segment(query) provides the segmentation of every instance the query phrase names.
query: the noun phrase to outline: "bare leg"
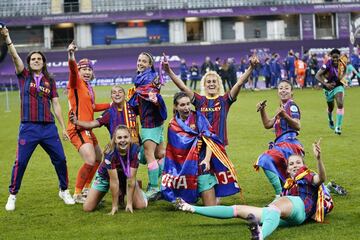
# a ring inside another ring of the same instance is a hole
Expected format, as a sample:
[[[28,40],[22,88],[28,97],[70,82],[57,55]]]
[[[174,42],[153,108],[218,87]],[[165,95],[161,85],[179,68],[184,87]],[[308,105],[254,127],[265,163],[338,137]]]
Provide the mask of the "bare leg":
[[[142,209],[147,207],[148,203],[146,196],[145,196],[143,191],[140,188],[138,184],[136,184],[135,189],[133,196],[133,204],[134,208],[138,209]]]
[[[201,192],[201,196],[204,206],[215,206],[216,204],[215,190],[214,187],[210,189],[205,191]]]
[[[86,212],[90,212],[94,210],[97,206],[98,204],[105,195],[106,194],[105,192],[101,192],[95,189],[91,188],[87,198],[84,204],[83,205],[83,210]]]

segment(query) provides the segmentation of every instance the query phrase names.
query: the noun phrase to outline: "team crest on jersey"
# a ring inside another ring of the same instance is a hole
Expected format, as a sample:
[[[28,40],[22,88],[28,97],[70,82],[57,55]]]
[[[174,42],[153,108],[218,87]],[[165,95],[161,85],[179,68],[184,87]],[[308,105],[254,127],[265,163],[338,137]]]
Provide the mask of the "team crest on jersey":
[[[25,145],[26,144],[26,140],[24,139],[20,139],[19,142],[20,145]]]
[[[293,105],[290,107],[290,111],[293,112],[298,112],[298,110],[297,106]]]
[[[104,160],[107,165],[110,165],[111,163],[111,161],[107,159]]]

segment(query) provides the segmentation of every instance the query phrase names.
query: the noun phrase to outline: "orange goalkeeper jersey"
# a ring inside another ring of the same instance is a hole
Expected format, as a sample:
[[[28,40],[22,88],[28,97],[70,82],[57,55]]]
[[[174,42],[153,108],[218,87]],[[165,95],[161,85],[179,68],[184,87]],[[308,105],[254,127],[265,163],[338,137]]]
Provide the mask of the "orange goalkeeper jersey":
[[[77,65],[75,60],[69,60],[69,80],[67,88],[68,90],[69,116],[72,111],[76,115],[77,119],[83,121],[90,121],[94,120],[94,112],[102,111],[107,109],[111,106],[109,103],[95,104],[95,94],[90,84],[83,80],[79,74]],[[75,125],[68,121],[68,130],[75,129]]]

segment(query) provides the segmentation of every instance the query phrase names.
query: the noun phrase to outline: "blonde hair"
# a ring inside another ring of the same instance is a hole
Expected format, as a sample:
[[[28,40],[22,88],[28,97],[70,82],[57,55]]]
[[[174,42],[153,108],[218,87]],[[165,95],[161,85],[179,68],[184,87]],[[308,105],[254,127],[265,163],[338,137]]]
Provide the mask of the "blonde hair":
[[[116,145],[115,141],[116,137],[116,134],[118,130],[125,130],[129,133],[130,137],[131,135],[130,131],[128,127],[124,125],[118,125],[115,129],[113,133],[112,137],[109,143],[105,146],[104,153],[105,154],[109,154],[115,151]]]
[[[220,95],[220,96],[224,95],[224,88],[221,77],[220,77],[218,73],[214,71],[209,71],[205,74],[204,74],[200,82],[200,95],[206,96],[205,87],[205,81],[207,77],[212,75],[216,77],[217,80],[219,85],[219,90],[218,95]]]

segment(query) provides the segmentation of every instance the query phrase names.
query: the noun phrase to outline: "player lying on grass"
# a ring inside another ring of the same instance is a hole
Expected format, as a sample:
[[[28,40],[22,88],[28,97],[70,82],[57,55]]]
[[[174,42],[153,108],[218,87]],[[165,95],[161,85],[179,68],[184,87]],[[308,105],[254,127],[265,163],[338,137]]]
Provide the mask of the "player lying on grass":
[[[321,158],[320,140],[313,144],[313,150],[317,163],[318,173],[313,172],[305,165],[303,157],[298,155],[293,155],[289,157],[287,171],[290,177],[286,180],[282,196],[276,199],[267,206],[262,208],[258,207],[244,205],[222,206],[199,207],[191,205],[181,199],[177,199],[176,204],[176,208],[180,210],[215,218],[240,218],[248,220],[251,233],[251,239],[264,239],[270,235],[278,226],[285,226],[300,225],[305,221],[312,218],[319,222],[323,222],[325,214],[329,213],[333,207],[333,203],[331,197],[323,184],[326,178],[325,168]]]

